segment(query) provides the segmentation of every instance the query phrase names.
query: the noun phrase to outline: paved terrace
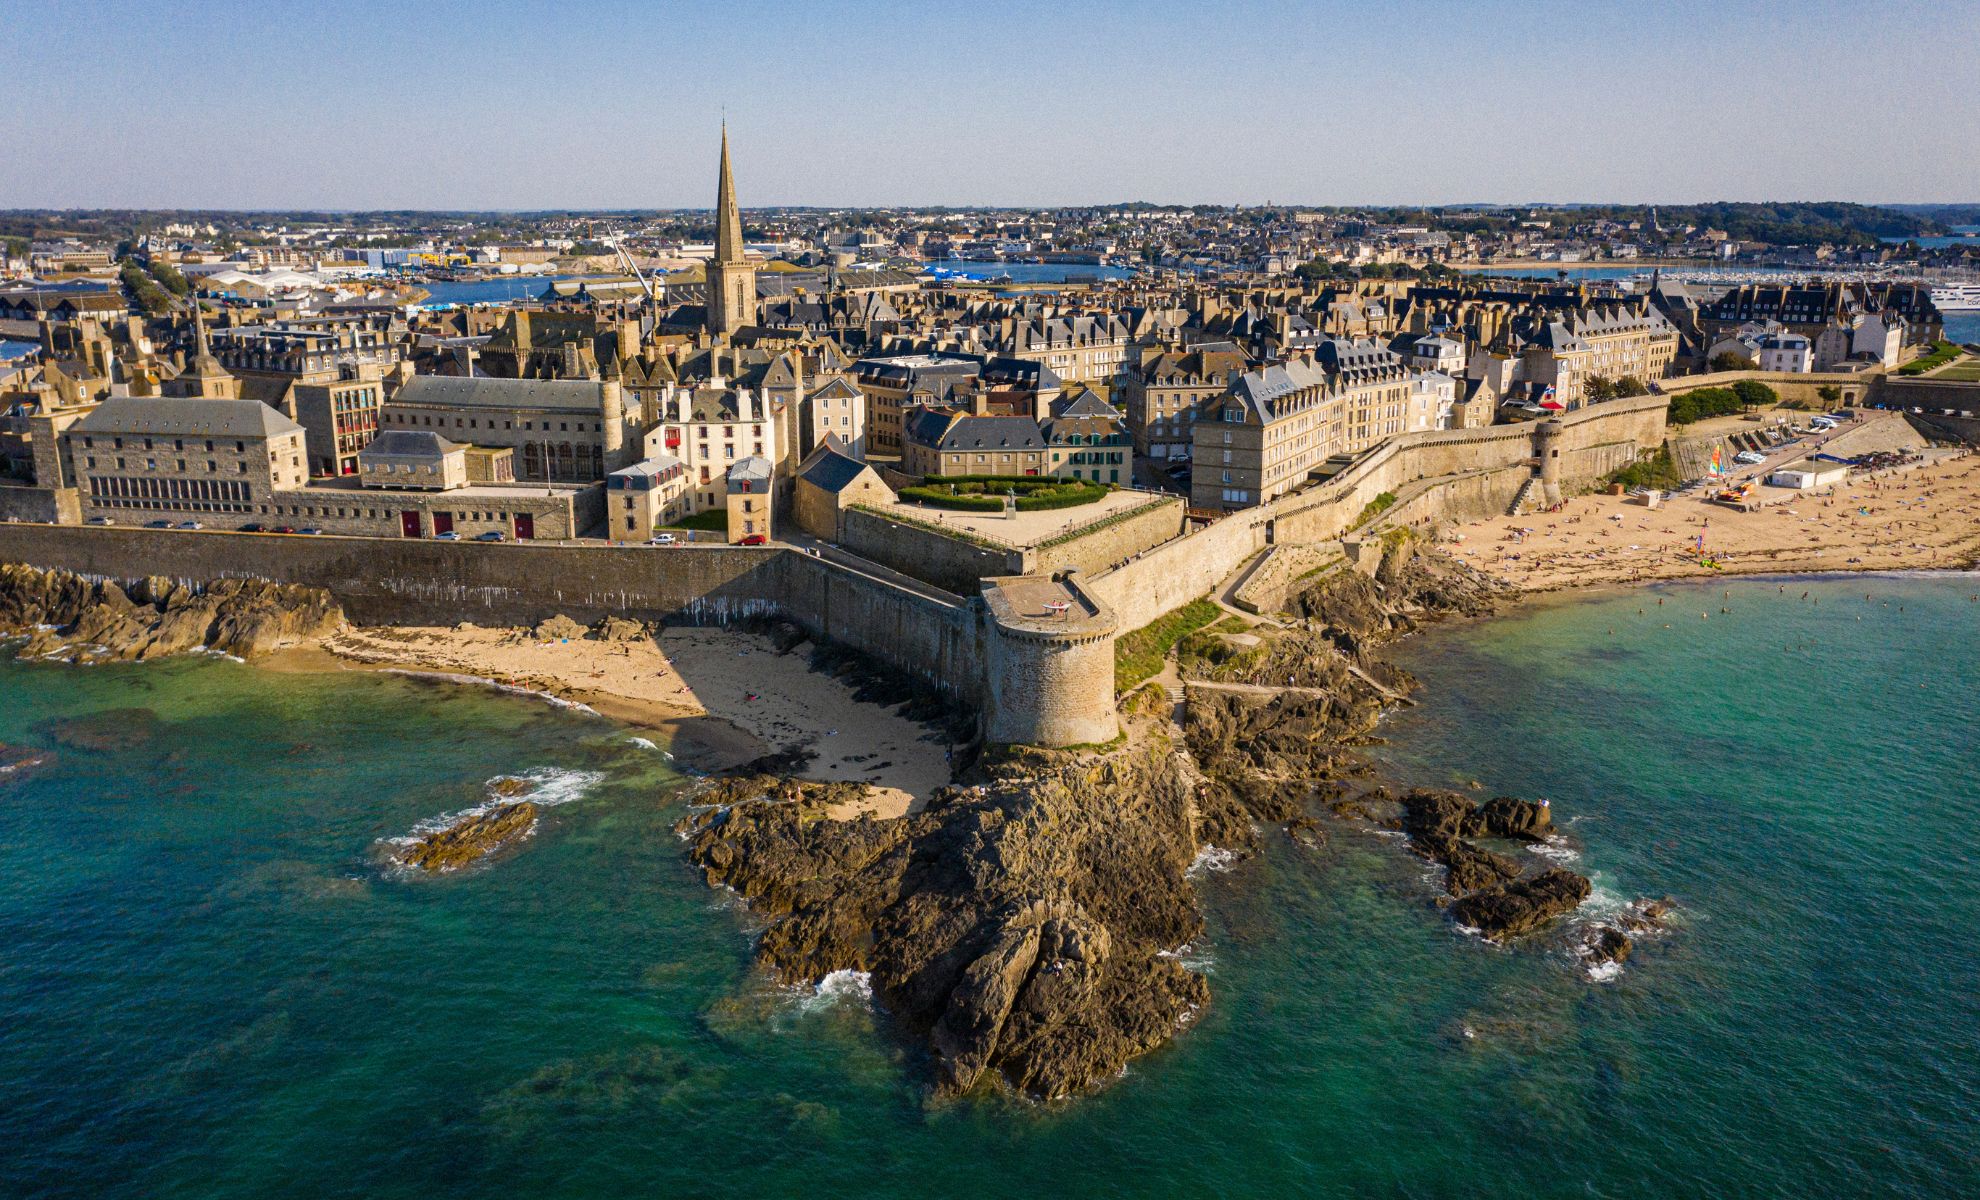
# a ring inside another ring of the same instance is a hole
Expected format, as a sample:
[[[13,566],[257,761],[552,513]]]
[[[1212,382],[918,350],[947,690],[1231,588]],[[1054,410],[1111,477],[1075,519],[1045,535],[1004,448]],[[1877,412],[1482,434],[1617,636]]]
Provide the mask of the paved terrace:
[[[871,505],[875,510],[911,521],[936,525],[1013,548],[1026,548],[1117,515],[1173,499],[1168,494],[1133,490],[1116,490],[1094,503],[1066,509],[1014,513],[1008,518],[1001,513],[973,513],[956,511],[898,501],[885,505]]]
[[[993,618],[1007,630],[1054,636],[1103,636],[1113,631],[1117,622],[1106,606],[1069,582],[1045,576],[1012,576],[984,579],[982,596]]]

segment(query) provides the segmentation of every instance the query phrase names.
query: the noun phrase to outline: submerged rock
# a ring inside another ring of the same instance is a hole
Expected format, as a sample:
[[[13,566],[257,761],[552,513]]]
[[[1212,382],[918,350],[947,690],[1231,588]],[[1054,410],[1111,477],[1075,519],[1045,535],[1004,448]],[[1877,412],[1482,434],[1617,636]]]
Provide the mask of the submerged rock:
[[[46,571],[18,564],[0,564],[0,632],[28,633],[21,657],[71,656],[84,661],[141,660],[206,648],[247,659],[318,639],[336,631],[345,622],[341,608],[327,590],[255,579],[220,579],[196,588],[158,576],[127,585],[111,581],[91,582],[69,571]]]
[[[397,855],[402,863],[431,872],[449,871],[465,866],[528,834],[533,827],[540,811],[534,803],[521,801],[491,808],[468,815],[445,828],[422,837]]]
[[[162,724],[155,712],[149,708],[127,707],[100,711],[44,722],[40,728],[59,745],[67,749],[98,753],[129,752],[147,744],[159,734]]]

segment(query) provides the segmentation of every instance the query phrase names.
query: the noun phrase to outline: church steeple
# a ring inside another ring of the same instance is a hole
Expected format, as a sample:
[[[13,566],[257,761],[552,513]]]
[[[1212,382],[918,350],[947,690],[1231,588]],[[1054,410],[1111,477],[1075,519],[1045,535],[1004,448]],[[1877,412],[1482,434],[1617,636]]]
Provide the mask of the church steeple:
[[[745,260],[739,208],[736,198],[726,132],[726,122],[722,128],[716,211],[717,226],[715,240],[714,261],[721,263],[739,263]]]
[[[738,329],[755,323],[757,312],[755,270],[746,258],[739,208],[736,198],[724,121],[722,132],[716,208],[716,231],[714,253],[705,270],[707,298],[705,325],[708,332],[719,337],[734,334]]]

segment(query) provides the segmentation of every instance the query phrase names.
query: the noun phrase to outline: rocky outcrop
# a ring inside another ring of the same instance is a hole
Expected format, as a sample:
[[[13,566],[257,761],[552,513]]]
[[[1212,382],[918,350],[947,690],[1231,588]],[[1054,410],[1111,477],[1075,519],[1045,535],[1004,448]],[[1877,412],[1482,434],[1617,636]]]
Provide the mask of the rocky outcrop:
[[[1469,838],[1492,838],[1542,841],[1551,825],[1551,807],[1547,802],[1496,797],[1479,806],[1460,793],[1436,789],[1415,789],[1402,796],[1402,829],[1416,852],[1446,867],[1446,891],[1459,900],[1451,906],[1452,916],[1462,924],[1478,927],[1486,937],[1499,941],[1523,933],[1579,905],[1589,892],[1589,881],[1575,873],[1556,868],[1530,881],[1520,881],[1524,869],[1516,859],[1476,846]],[[1579,893],[1566,903],[1566,899],[1575,889],[1567,881],[1579,881]]]
[[[321,638],[343,626],[341,607],[326,590],[254,579],[220,579],[197,587],[156,576],[126,586],[111,580],[91,581],[66,570],[46,571],[18,564],[0,564],[0,632],[28,635],[19,652],[23,658],[60,657],[83,661],[131,661],[207,649],[248,659]]]
[[[539,622],[532,631],[538,641],[570,640],[581,640],[587,635],[588,629],[569,617],[559,614]]]
[[[825,820],[832,787],[752,774],[722,782],[679,827],[710,883],[731,886],[772,921],[759,942],[758,959],[784,979],[813,983],[836,970],[868,971],[876,997],[904,1027],[927,1040],[939,1090],[958,1094],[993,1073],[1029,1095],[1068,1096],[1118,1074],[1125,1062],[1170,1038],[1210,998],[1206,981],[1167,953],[1197,937],[1202,927],[1186,872],[1198,849],[1190,775],[1174,750],[1140,745],[1099,757],[1021,750],[979,766],[976,784],[942,790],[920,814],[888,820]]]
[[[1578,907],[1592,891],[1590,880],[1566,869],[1554,868],[1530,879],[1509,882],[1459,898],[1450,905],[1450,914],[1459,924],[1478,929],[1488,940],[1503,941],[1525,934]]]
[[[520,801],[472,812],[444,828],[419,838],[395,856],[403,864],[431,872],[452,871],[468,865],[525,836],[533,829],[540,811],[535,803]]]

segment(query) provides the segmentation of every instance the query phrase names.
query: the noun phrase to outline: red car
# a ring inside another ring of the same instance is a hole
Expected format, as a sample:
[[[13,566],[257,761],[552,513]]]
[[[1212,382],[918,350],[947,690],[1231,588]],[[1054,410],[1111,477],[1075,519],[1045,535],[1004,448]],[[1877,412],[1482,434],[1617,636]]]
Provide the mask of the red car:
[[[741,540],[739,544],[745,546],[756,546],[765,545],[768,539],[765,535],[759,534],[753,534],[745,537]]]

